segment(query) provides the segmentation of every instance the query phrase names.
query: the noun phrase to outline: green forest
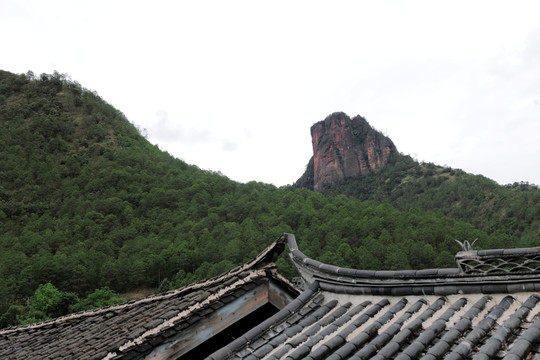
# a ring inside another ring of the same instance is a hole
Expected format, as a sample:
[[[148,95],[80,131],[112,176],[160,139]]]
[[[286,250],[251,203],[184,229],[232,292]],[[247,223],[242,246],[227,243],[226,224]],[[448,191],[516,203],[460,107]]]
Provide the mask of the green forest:
[[[343,194],[365,200],[387,201],[398,209],[408,211],[418,209],[439,211],[452,218],[469,222],[476,227],[489,233],[500,232],[514,235],[522,240],[524,245],[535,246],[539,244],[538,239],[540,232],[540,189],[535,185],[524,182],[509,184],[502,186],[484,176],[468,174],[461,170],[428,163],[418,163],[409,156],[400,154],[394,156],[389,166],[378,173],[344,179],[323,189],[323,193],[329,196]]]
[[[363,200],[387,201],[398,209],[407,211],[422,210],[438,211],[452,218],[469,222],[476,227],[489,233],[501,232],[517,236],[526,245],[533,246],[538,243],[538,236],[540,232],[540,190],[537,185],[521,182],[502,186],[482,175],[473,175],[458,169],[413,160],[410,156],[395,151],[391,154],[386,167],[377,172],[373,172],[360,176],[349,177],[324,185],[321,192],[328,196],[347,195]],[[314,173],[314,161],[311,157],[304,173],[293,185],[298,188],[313,189]],[[342,112],[331,113],[327,118],[346,119],[354,136],[361,143],[364,139],[358,136],[355,123],[349,116]]]
[[[73,312],[125,301],[119,294],[138,288],[149,288],[164,291],[220,274],[254,257],[284,232],[294,233],[303,252],[312,258],[341,266],[369,269],[412,269],[455,266],[453,256],[460,249],[455,240],[478,239],[476,248],[538,246],[538,189],[532,185],[500,186],[489,180],[428,164],[398,162],[381,178],[349,179],[324,193],[288,186],[279,187],[259,182],[237,183],[218,173],[204,170],[175,158],[148,142],[120,111],[64,74],[14,74],[0,70],[0,146],[2,153],[0,166],[0,328],[39,321]],[[277,262],[279,272],[288,277],[295,276],[295,270],[283,254]],[[444,179],[462,176],[469,182],[455,189],[443,187]],[[479,192],[485,197],[502,195],[506,202],[486,206],[484,202],[476,201]],[[446,209],[450,196],[472,199]],[[362,187],[370,196],[350,192],[353,187]],[[396,197],[396,188],[405,183],[415,184],[401,187],[402,193]],[[434,191],[428,182],[439,179]]]

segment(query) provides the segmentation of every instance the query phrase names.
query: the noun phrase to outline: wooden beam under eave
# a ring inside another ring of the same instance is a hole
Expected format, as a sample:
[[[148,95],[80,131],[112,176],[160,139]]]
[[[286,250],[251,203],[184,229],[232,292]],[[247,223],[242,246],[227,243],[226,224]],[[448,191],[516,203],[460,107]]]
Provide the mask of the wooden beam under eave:
[[[266,282],[245,293],[240,297],[204,317],[186,329],[169,339],[164,343],[156,347],[146,358],[156,360],[176,358],[181,356],[204,342],[269,302],[279,308],[283,308],[275,304],[283,304],[284,299],[284,295],[272,295],[273,301],[270,301],[270,293],[277,291],[277,287],[273,284],[271,292],[269,282]]]
[[[269,289],[268,294],[268,301],[277,308],[281,310],[294,299],[289,292],[284,289],[274,282],[275,281],[270,280],[268,285]]]

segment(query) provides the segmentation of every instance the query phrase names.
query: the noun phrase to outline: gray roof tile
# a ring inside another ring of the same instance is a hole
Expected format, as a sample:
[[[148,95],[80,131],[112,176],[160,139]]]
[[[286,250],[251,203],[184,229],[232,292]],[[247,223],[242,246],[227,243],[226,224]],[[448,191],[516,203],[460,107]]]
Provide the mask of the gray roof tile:
[[[275,242],[250,263],[217,277],[197,283],[181,289],[114,306],[73,314],[41,323],[9,329],[0,330],[0,358],[19,359],[46,358],[116,358],[135,358],[143,356],[170,337],[179,333],[202,320],[208,315],[258,285],[266,283],[275,275],[272,281],[283,284],[284,288],[292,289],[271,267],[261,271],[258,266],[267,266],[262,260],[276,249]]]
[[[536,358],[540,351],[540,295],[540,269],[530,259],[540,255],[540,248],[525,250],[466,251],[458,254],[464,268],[391,271],[371,271],[341,268],[310,259],[299,251],[287,235],[278,241],[282,245],[287,238],[293,260],[304,278],[307,289],[280,311],[210,355],[208,359],[320,359],[337,360],[370,358],[376,360],[399,359],[517,359]],[[157,345],[162,344],[176,334],[204,321],[206,317],[227,306],[227,302],[243,298],[247,292],[268,281],[275,273],[268,272],[269,258],[275,259],[276,242],[249,263],[221,276],[175,291],[124,304],[73,315],[40,324],[0,331],[0,358],[36,358],[82,357],[126,359],[144,357]],[[511,267],[511,271],[491,266],[499,261],[502,256],[504,267]],[[212,301],[204,300],[217,293],[221,294]],[[481,264],[476,268],[471,259]]]
[[[297,314],[285,332],[267,341],[277,347],[258,358],[271,359],[324,359],[333,360],[356,359],[437,359],[472,356],[478,359],[508,356],[523,359],[534,347],[533,342],[540,343],[540,321],[530,325],[528,318],[540,317],[540,304],[538,295],[528,293],[540,285],[540,277],[524,275],[519,277],[491,275],[487,278],[471,274],[463,275],[459,269],[430,269],[423,271],[366,271],[327,266],[303,256],[292,244],[292,252],[302,260],[302,264],[316,264],[316,268],[306,268],[307,274],[316,278],[319,285],[318,294],[324,296],[319,310],[329,305],[335,308],[321,319],[313,320],[313,311],[300,310],[306,320],[310,319],[309,327],[300,326],[301,318]],[[497,256],[504,253],[500,251],[483,252],[481,256]],[[526,291],[518,295],[507,295],[514,290]],[[366,301],[374,304],[359,304]]]

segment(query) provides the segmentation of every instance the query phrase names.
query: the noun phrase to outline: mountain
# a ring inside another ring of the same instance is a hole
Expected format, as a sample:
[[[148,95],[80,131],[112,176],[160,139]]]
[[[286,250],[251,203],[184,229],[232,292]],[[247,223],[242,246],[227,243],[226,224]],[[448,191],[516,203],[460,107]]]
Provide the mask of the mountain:
[[[326,196],[321,192],[287,186],[279,188],[259,182],[237,183],[218,173],[202,170],[173,157],[147,141],[122,113],[97,95],[61,74],[14,74],[0,70],[0,245],[0,327],[37,321],[117,300],[114,293],[177,287],[220,274],[252,258],[284,232],[294,233],[307,256],[341,266],[369,269],[413,269],[452,266],[454,253],[460,249],[455,240],[478,239],[478,248],[521,247],[520,239],[512,233],[488,232],[476,228],[468,222],[455,220],[436,212],[418,210],[404,211],[386,202],[366,201],[344,196]],[[322,190],[360,189],[347,184],[354,179],[376,179],[391,172],[395,178],[388,185],[411,182],[422,187],[413,171],[438,171],[397,156],[389,142],[375,139],[381,154],[374,156],[361,147],[355,152],[368,159],[366,167],[377,169],[362,176],[342,178]],[[294,276],[293,266],[283,256],[277,262],[281,275]],[[384,199],[386,189],[376,185],[378,180],[368,180]],[[385,167],[385,149],[390,146],[391,152]],[[522,221],[508,214],[507,220]],[[353,131],[364,132],[353,123]],[[517,207],[514,215],[522,216]]]
[[[387,137],[374,130],[364,118],[357,116],[351,119],[341,111],[330,115],[324,120],[313,125],[311,129],[313,156],[309,163],[305,173],[294,185],[322,192],[325,186],[329,186],[344,178],[378,172],[387,166],[393,154],[397,156],[398,152],[392,141]]]
[[[335,113],[311,127],[313,156],[309,161],[305,173],[294,183],[294,187],[313,189],[329,196],[344,195],[355,197],[361,200],[387,201],[397,208],[406,211],[413,211],[417,209],[439,211],[450,217],[469,222],[475,226],[491,233],[498,232],[516,235],[521,238],[528,244],[537,244],[540,238],[540,190],[537,186],[524,183],[516,183],[503,186],[481,175],[472,175],[460,170],[436,165],[432,163],[420,163],[398,152],[390,139],[373,129],[366,120],[358,116],[351,119],[345,113]]]

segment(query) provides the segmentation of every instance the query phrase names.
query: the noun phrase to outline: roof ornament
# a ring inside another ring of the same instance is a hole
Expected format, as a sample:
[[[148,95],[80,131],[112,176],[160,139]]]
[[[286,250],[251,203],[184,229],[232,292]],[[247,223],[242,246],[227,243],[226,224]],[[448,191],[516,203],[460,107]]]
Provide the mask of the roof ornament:
[[[477,237],[472,243],[468,243],[470,242],[467,240],[465,240],[462,242],[458,240],[454,240],[461,246],[463,251],[470,251],[474,250],[473,247],[478,239]]]

